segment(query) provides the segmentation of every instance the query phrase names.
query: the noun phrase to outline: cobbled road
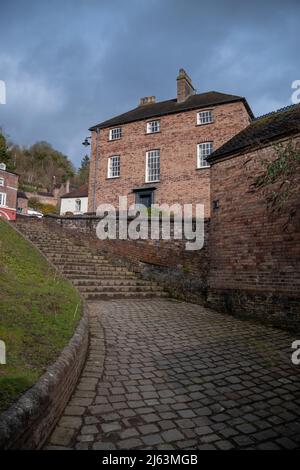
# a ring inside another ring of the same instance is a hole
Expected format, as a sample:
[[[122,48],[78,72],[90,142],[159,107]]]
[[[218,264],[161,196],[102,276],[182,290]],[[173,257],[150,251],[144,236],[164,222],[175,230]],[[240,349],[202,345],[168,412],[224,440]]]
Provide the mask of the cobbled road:
[[[297,338],[280,330],[226,316],[193,304],[168,300],[121,300],[96,302],[89,305],[91,334],[89,355],[79,383],[62,417],[45,448],[50,449],[196,449],[300,449],[300,367],[291,363],[291,344]]]

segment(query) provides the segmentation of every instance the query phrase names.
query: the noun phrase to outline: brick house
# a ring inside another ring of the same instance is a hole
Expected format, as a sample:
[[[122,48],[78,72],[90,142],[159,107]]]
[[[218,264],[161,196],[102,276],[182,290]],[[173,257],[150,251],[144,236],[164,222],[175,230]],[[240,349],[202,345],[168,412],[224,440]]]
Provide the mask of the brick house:
[[[245,98],[213,91],[197,94],[190,78],[181,68],[177,80],[177,98],[157,103],[154,96],[142,98],[138,107],[123,114],[91,127],[91,157],[89,187],[89,212],[95,212],[99,203],[110,203],[117,206],[119,195],[128,196],[129,203],[142,203],[149,207],[151,203],[166,204],[203,203],[205,207],[205,215],[210,216],[210,169],[206,159],[208,155],[218,148],[247,126],[254,116]]]
[[[15,220],[16,218],[17,195],[18,185],[18,175],[6,169],[6,165],[4,163],[0,163],[0,216],[5,218],[9,220]]]
[[[60,215],[72,214],[77,215],[82,215],[88,211],[88,185],[86,184],[78,188],[73,190],[70,192],[61,196],[60,199]]]
[[[279,191],[282,186],[282,180],[265,190],[259,189],[255,186],[255,180],[266,170],[266,163],[278,159],[278,143],[283,149],[289,143],[300,152],[300,105],[294,105],[254,120],[250,125],[210,156],[212,197],[212,215],[210,223],[210,272],[208,281],[209,289],[209,304],[214,308],[248,317],[254,317],[280,325],[300,329],[300,213],[299,194],[295,188],[300,187],[300,167],[283,180],[293,180],[295,189],[281,210],[272,211],[268,204],[268,194]]]
[[[17,195],[17,214],[26,215],[28,215],[28,198],[25,192],[23,191],[18,190]]]

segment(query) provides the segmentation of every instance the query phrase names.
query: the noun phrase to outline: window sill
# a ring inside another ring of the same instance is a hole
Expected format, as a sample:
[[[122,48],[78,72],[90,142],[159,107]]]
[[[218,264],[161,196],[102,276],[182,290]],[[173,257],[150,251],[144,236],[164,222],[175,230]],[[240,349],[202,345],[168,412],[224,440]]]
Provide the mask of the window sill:
[[[196,123],[195,127],[201,127],[213,124],[216,122],[214,121],[210,121],[212,122],[204,123]]]
[[[114,139],[108,139],[107,142],[113,142],[117,141],[122,140],[122,137]]]
[[[145,183],[147,184],[158,183],[160,182],[160,180],[156,180],[146,181],[145,179]]]
[[[208,166],[197,167],[196,170],[201,170],[210,169],[210,165],[206,165]]]
[[[119,179],[121,177],[119,176],[110,176],[112,177],[107,176],[106,179],[109,180]]]
[[[160,134],[161,132],[162,131],[158,131],[156,132],[145,132],[145,135],[151,135]]]

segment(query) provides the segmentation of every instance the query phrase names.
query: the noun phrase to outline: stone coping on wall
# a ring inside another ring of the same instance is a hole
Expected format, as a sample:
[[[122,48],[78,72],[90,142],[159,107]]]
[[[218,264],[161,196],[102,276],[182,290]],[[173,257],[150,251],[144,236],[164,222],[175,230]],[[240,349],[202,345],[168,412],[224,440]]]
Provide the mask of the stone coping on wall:
[[[89,339],[89,327],[87,305],[83,304],[83,314],[69,343],[63,350],[54,364],[48,367],[46,371],[34,385],[27,391],[9,408],[0,415],[0,449],[26,449],[31,450],[41,448],[49,436],[59,419],[73,392],[80,375],[86,359]]]
[[[50,219],[56,219],[64,221],[65,220],[100,220],[107,216],[101,216],[94,214],[96,213],[90,213],[92,214],[74,215],[66,215],[64,216],[52,214],[48,214],[43,217],[45,220]],[[137,219],[136,218],[136,216],[130,216],[126,214],[123,219],[125,219],[129,221]],[[123,218],[121,213],[120,214],[117,210],[115,214],[117,218]],[[193,217],[190,219],[193,223],[200,219]],[[172,213],[170,216],[170,221],[174,223],[174,217]],[[210,218],[204,218],[204,223],[208,223],[210,220]],[[147,216],[147,220],[151,221],[151,215]],[[160,218],[156,215],[152,215],[152,217],[157,219]]]

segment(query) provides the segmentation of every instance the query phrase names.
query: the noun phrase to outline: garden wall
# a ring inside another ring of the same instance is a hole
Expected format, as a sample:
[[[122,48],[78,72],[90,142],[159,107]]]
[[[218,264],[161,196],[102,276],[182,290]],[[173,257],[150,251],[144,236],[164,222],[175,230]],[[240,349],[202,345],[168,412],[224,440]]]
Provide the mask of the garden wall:
[[[190,251],[186,250],[186,239],[180,240],[174,239],[174,221],[171,219],[171,238],[167,240],[107,240],[99,240],[96,235],[96,227],[101,218],[94,216],[73,216],[69,217],[47,216],[46,223],[51,225],[52,229],[63,231],[105,254],[115,263],[124,265],[148,279],[154,279],[162,285],[176,298],[204,303],[207,293],[207,279],[209,266],[208,251],[209,229],[209,220],[204,221],[204,247],[200,250]],[[133,219],[128,219],[128,224]],[[149,232],[151,227],[149,223]]]
[[[235,314],[245,318],[255,318],[274,325],[300,331],[300,216],[299,191],[294,191],[293,196],[281,207],[270,204],[269,196],[279,191],[282,186],[282,181],[271,187],[259,188],[255,183],[257,179],[266,169],[266,162],[273,161],[277,158],[276,148],[273,143],[262,148],[214,162],[211,171],[213,210],[211,220],[210,243],[210,269],[208,281],[209,289],[208,303],[215,309]],[[300,187],[300,174],[299,167],[292,176],[294,187]],[[300,143],[298,138],[293,141]]]
[[[88,314],[85,308],[83,315],[70,342],[61,353],[58,359],[53,365],[49,367],[45,373],[32,388],[22,395],[20,399],[7,410],[0,415],[0,449],[17,449],[28,450],[39,449],[43,445],[58,421],[74,390],[86,359],[88,344]]]

